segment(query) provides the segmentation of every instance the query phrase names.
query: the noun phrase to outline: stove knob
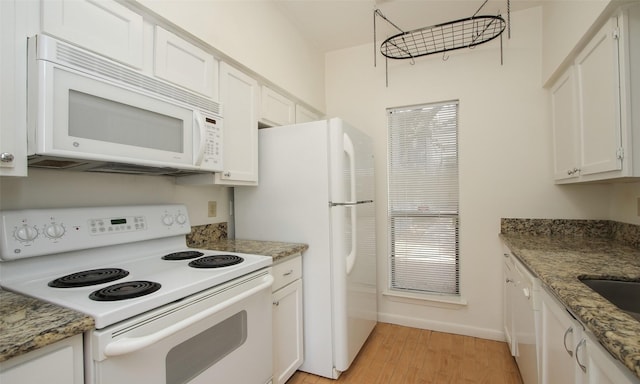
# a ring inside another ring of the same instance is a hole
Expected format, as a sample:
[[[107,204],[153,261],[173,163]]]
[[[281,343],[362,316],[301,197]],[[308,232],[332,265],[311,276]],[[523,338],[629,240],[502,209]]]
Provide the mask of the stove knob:
[[[187,220],[186,216],[184,214],[180,213],[176,216],[176,222],[181,225],[185,224]]]
[[[173,216],[167,214],[162,217],[162,221],[164,225],[169,226],[173,224],[174,220]]]
[[[19,241],[24,242],[28,242],[32,241],[38,237],[38,233],[37,228],[24,225],[16,230],[14,234],[15,238]]]
[[[66,229],[60,224],[55,223],[51,223],[51,224],[46,226],[44,232],[47,237],[51,239],[58,239],[65,235]]]

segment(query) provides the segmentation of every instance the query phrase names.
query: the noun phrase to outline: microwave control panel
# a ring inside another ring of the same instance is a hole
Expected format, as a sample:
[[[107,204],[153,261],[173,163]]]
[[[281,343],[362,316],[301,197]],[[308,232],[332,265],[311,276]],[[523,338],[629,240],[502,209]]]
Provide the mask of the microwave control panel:
[[[205,116],[204,120],[205,130],[205,136],[202,138],[205,142],[204,155],[200,166],[203,170],[214,171],[223,171],[223,133],[222,120],[221,118],[217,118]]]

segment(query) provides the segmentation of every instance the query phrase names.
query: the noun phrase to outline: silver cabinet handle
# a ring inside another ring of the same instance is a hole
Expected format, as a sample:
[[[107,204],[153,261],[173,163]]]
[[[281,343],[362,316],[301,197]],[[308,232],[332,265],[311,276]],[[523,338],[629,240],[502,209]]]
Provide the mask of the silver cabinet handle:
[[[576,347],[575,354],[576,361],[578,365],[585,374],[587,370],[587,367],[580,362],[579,355],[578,350],[579,352],[580,347],[585,345],[586,343],[586,339],[582,339],[578,344]]]
[[[279,307],[279,301],[275,301],[274,303],[273,301],[273,305],[277,307],[278,305]]]
[[[0,154],[0,162],[7,163],[13,162],[15,158],[13,154],[5,152],[4,152]]]
[[[580,169],[576,168],[571,169],[573,170],[568,170],[567,173],[568,175],[572,175],[577,173],[580,172]]]
[[[288,271],[284,273],[283,272],[283,276],[288,276],[292,274],[293,272],[293,270],[290,270]]]
[[[509,278],[506,278],[505,281],[505,283],[512,283],[515,281]]]
[[[569,334],[573,334],[573,329],[574,328],[570,327],[565,331],[564,335],[563,340],[564,347],[567,353],[572,357],[573,355],[573,351],[569,350],[567,347],[567,341],[566,343],[567,335]]]

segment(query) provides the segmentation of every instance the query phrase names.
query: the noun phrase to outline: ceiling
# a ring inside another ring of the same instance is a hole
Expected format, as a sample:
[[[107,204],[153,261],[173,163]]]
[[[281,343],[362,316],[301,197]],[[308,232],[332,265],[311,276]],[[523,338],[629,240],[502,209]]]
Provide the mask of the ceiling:
[[[386,18],[402,30],[406,31],[473,16],[481,8],[477,15],[502,15],[506,20],[507,10],[507,0],[490,0],[483,6],[484,0],[471,1],[467,0],[270,0],[275,2],[284,14],[300,31],[305,38],[324,52],[341,49],[373,42],[374,9],[379,9]],[[380,42],[399,31],[381,17],[376,17],[376,40]],[[511,0],[510,6],[511,12],[540,5],[543,0]]]

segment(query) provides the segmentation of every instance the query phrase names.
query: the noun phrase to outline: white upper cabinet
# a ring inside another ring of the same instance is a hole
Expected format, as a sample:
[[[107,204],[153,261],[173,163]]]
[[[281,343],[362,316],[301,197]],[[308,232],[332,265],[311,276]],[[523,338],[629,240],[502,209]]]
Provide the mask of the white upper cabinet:
[[[580,162],[580,175],[587,175],[609,171],[620,170],[622,166],[621,145],[620,106],[618,48],[618,31],[617,18],[612,18],[596,35],[576,59],[575,66],[578,88],[578,107],[581,157]]]
[[[578,177],[578,143],[579,137],[577,129],[576,90],[574,68],[570,67],[560,78],[551,90],[551,113],[552,119],[554,162],[554,179],[559,180]]]
[[[114,1],[68,0],[47,0],[41,2],[41,9],[42,31],[67,41],[78,45],[138,69],[143,67],[143,17],[124,6]]]
[[[278,126],[292,124],[295,122],[295,103],[291,100],[266,86],[262,86],[261,91],[261,116],[260,120],[267,125],[272,126]]]
[[[557,79],[551,90],[551,110],[554,145],[554,177],[557,183],[582,182],[640,177],[640,112],[632,106],[640,96],[640,46],[640,4],[621,8],[616,15],[607,21],[576,56],[572,66]]]
[[[215,180],[216,184],[235,185],[257,185],[258,179],[258,123],[257,114],[258,94],[259,90],[257,81],[246,74],[223,62],[220,65],[220,100],[223,106],[224,114],[224,145],[223,158],[224,172],[215,174]]]
[[[295,122],[297,123],[301,123],[319,120],[321,116],[302,106],[303,105],[296,104],[295,109]]]
[[[0,163],[0,176],[27,176],[27,135],[26,121],[27,109],[26,105],[27,91],[26,87],[27,55],[26,37],[36,33],[39,27],[37,3],[18,0],[0,0]]]
[[[213,55],[195,46],[172,33],[156,25],[155,35],[154,74],[159,77],[175,84],[197,92],[209,98],[215,98],[215,80],[218,74],[218,65]]]

